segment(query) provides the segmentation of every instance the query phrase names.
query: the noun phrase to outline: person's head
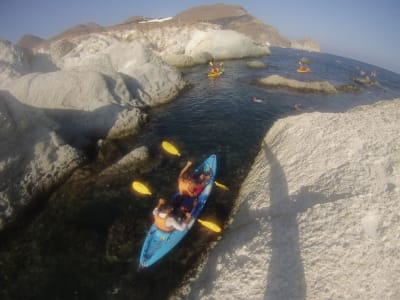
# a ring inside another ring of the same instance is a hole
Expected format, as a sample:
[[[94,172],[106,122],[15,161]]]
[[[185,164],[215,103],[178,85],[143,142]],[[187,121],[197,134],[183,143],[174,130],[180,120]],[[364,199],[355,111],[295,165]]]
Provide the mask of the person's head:
[[[165,203],[161,205],[158,210],[160,213],[164,213],[168,214],[168,213],[172,212],[173,208],[173,206],[169,203]]]

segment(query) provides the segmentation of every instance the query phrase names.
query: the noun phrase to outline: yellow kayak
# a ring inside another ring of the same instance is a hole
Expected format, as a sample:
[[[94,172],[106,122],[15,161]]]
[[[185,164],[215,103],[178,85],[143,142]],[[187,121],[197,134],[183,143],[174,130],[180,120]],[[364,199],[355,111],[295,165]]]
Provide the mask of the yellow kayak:
[[[213,78],[219,77],[223,72],[224,71],[219,71],[221,72],[210,72],[208,73],[208,77]]]
[[[299,73],[306,73],[311,72],[310,68],[298,68],[297,71]]]

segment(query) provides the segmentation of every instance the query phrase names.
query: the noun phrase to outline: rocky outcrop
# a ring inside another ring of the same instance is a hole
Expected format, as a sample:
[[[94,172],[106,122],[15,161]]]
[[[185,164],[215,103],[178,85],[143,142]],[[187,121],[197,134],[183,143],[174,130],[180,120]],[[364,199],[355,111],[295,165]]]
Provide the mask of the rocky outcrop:
[[[191,278],[191,284],[182,289],[182,298],[193,299],[220,299],[229,294],[232,299],[330,299],[336,298],[397,299],[400,295],[398,280],[400,265],[399,242],[400,212],[400,145],[399,140],[400,98],[367,106],[361,106],[344,113],[307,113],[278,120],[265,136],[261,149],[239,193],[234,214],[222,238],[214,248],[196,278]]]
[[[30,66],[27,58],[23,50],[19,47],[12,45],[12,43],[0,39],[0,87],[3,82],[8,82],[25,74],[30,71]]]
[[[109,85],[106,77],[100,73],[89,71],[58,71],[49,73],[35,73],[26,75],[13,81],[5,87],[14,97],[23,103],[41,110],[45,115],[59,124],[59,132],[65,140],[76,146],[81,147],[87,145],[90,141],[103,137],[116,138],[125,134],[135,132],[137,127],[144,121],[139,110],[115,99],[113,92],[109,89]],[[127,128],[120,128],[123,122]],[[117,131],[113,126],[119,126]],[[130,121],[125,123],[124,119]]]
[[[195,31],[192,37],[188,43],[185,50],[185,55],[192,57],[196,63],[204,63],[209,60],[206,54],[209,53],[214,60],[223,60],[231,58],[241,58],[259,56],[270,54],[269,49],[265,47],[261,47],[253,42],[254,41],[247,37],[234,31],[228,30],[216,30],[214,31],[209,31],[205,32],[199,31]]]
[[[261,61],[253,60],[252,61],[248,61],[246,64],[249,68],[258,69],[263,69],[267,68],[267,64]]]
[[[6,92],[0,92],[0,182],[0,230],[15,221],[16,217],[36,199],[66,178],[73,170],[83,162],[83,156],[80,152],[64,142],[57,133],[58,125],[46,117],[42,111],[28,105],[23,104]]]
[[[293,79],[286,78],[279,75],[271,75],[264,78],[262,78],[257,81],[259,84],[271,87],[276,87],[294,89],[298,91],[307,92],[335,93],[337,92],[337,90],[334,85],[333,85],[327,81],[301,81]]]

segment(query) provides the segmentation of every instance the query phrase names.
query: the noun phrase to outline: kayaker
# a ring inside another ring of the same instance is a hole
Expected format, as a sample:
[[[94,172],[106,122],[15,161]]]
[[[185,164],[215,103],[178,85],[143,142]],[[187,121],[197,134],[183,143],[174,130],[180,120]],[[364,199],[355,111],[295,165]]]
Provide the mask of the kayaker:
[[[220,72],[221,70],[217,65],[215,62],[211,61],[209,63],[211,67],[209,74],[210,73],[211,73],[215,74]],[[221,62],[220,65],[221,67]]]
[[[188,196],[195,198],[201,191],[201,190],[204,186],[204,184],[205,178],[202,179],[198,181],[193,180],[192,176],[188,173],[189,168],[191,167],[192,163],[191,161],[188,161],[184,167],[180,172],[178,178],[178,190],[181,195]]]
[[[301,106],[301,105],[296,103],[296,104],[293,105],[293,109],[297,111],[298,112],[303,112],[304,110]]]
[[[157,207],[153,210],[154,222],[155,226],[160,230],[167,232],[172,232],[173,230],[177,230],[181,231],[185,230],[187,226],[187,222],[179,222],[174,218],[172,214],[173,210],[173,206],[165,201],[165,199],[161,198],[160,197]],[[187,221],[190,218],[186,218]]]
[[[197,196],[199,195],[210,178],[210,176],[206,174],[201,173],[194,175],[195,176],[190,175],[188,171],[192,164],[189,160],[184,167],[180,172],[178,178],[178,193],[174,195],[170,203],[172,203],[175,208],[175,212],[178,216],[181,214],[176,212],[190,213],[195,206],[197,205],[198,201]]]
[[[262,101],[263,100],[256,97],[257,96],[252,96],[252,101],[257,103],[261,103]]]

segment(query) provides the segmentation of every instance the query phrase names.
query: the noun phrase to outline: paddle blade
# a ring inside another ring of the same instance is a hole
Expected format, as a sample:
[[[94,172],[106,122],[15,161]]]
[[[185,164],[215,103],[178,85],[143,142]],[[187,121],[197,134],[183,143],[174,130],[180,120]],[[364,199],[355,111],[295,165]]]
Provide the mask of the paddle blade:
[[[169,142],[165,141],[163,141],[162,144],[162,148],[167,152],[173,155],[180,156],[181,156],[180,152],[178,150],[174,145]]]
[[[221,232],[221,228],[216,224],[209,221],[205,221],[200,219],[198,219],[198,222],[205,227],[213,231],[218,233]]]
[[[138,181],[133,181],[132,186],[133,189],[139,193],[146,195],[150,195],[152,194],[148,187],[142,183]]]
[[[220,188],[225,190],[229,190],[229,188],[227,186],[216,181],[214,182],[216,186]]]
[[[210,66],[213,66],[213,62],[211,60],[209,63]]]

